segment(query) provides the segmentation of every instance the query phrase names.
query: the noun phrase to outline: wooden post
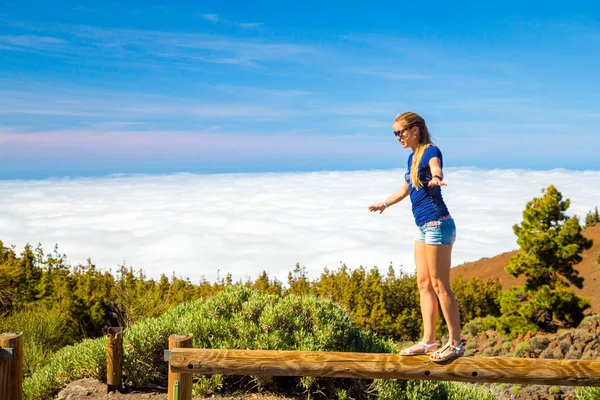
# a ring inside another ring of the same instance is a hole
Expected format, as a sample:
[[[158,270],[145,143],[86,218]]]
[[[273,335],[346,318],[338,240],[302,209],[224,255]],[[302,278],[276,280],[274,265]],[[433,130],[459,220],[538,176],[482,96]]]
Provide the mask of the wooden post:
[[[107,344],[107,393],[121,389],[122,383],[122,360],[123,338],[122,327],[108,327]]]
[[[476,382],[574,386],[600,386],[600,360],[564,360],[497,357],[461,357],[445,364],[432,363],[427,356],[414,356],[408,357],[395,354],[375,353],[282,351],[260,350],[228,350],[191,348],[193,349],[172,349],[170,356],[170,372],[208,374],[265,375],[280,376],[311,376],[372,379],[413,379]]]
[[[22,400],[23,392],[23,339],[22,332],[17,333],[6,333],[0,334],[0,350],[2,353],[0,356],[0,399],[5,400]],[[9,358],[7,361],[5,358]]]
[[[171,371],[171,367],[169,362],[168,385],[168,400],[192,400],[192,381],[193,375],[189,373],[175,373]],[[178,348],[191,348],[193,344],[193,334],[181,335],[174,334],[169,337],[169,351]]]

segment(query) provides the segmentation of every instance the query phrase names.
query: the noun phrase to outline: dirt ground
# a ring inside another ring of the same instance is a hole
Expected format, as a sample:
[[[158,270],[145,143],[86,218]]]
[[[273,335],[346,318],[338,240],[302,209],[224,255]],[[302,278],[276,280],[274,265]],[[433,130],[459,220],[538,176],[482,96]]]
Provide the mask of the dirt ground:
[[[69,385],[58,394],[57,400],[118,400],[167,400],[167,393],[152,391],[133,391],[128,393],[112,392],[107,394],[107,387],[105,383],[92,379],[82,379],[70,383]],[[199,397],[194,397],[193,400],[296,400],[293,398],[271,395],[251,394],[249,395],[233,396],[221,397],[223,396]]]

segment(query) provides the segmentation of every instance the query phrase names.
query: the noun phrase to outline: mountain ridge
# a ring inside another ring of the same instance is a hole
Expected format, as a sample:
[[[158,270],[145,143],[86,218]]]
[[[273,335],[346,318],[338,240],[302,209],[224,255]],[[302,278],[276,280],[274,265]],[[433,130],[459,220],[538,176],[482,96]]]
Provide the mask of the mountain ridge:
[[[585,313],[600,314],[600,265],[597,260],[600,255],[600,223],[582,230],[583,236],[594,241],[591,248],[581,253],[582,261],[574,266],[584,279],[582,290],[572,286],[571,287],[577,295],[587,297],[591,303],[591,308]],[[526,278],[522,275],[516,278],[508,274],[504,269],[511,257],[516,254],[519,250],[511,250],[489,258],[482,258],[476,261],[464,263],[451,269],[450,273],[452,279],[459,275],[468,280],[474,277],[481,278],[484,282],[489,279],[498,280],[504,289],[512,286],[516,286],[524,284]]]

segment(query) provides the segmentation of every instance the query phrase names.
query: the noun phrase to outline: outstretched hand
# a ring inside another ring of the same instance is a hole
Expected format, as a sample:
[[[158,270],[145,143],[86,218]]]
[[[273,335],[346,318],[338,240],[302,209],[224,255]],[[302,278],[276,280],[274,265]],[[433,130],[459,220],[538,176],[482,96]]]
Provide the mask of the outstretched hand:
[[[442,180],[437,177],[433,177],[428,184],[428,187],[439,186],[447,186],[446,182]]]
[[[386,208],[385,205],[382,203],[376,203],[372,205],[371,205],[368,207],[369,211],[374,212],[379,211],[380,215]]]

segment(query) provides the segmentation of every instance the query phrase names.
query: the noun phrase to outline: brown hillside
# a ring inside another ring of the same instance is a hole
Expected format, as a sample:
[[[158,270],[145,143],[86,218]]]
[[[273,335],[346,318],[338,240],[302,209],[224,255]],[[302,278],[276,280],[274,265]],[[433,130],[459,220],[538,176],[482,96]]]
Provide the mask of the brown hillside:
[[[579,295],[589,298],[592,306],[592,312],[596,314],[600,313],[600,266],[597,261],[600,251],[600,224],[596,224],[595,226],[582,230],[583,235],[589,239],[593,239],[593,244],[591,248],[582,253],[583,260],[575,267],[579,270],[580,276],[584,277],[584,285],[583,289],[574,288],[575,292]],[[455,267],[451,269],[451,279],[458,275],[462,276],[467,280],[473,277],[477,277],[485,281],[489,279],[498,280],[504,288],[523,284],[525,280],[522,275],[518,278],[514,278],[505,272],[504,268],[516,251],[510,251],[491,258],[483,258],[477,261],[463,264]]]

